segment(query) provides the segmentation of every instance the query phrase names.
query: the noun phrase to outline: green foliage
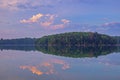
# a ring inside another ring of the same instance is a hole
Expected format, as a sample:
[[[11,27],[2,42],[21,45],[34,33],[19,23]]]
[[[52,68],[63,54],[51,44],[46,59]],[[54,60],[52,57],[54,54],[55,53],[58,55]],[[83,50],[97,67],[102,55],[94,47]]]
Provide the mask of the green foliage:
[[[112,36],[116,39],[118,46],[120,43],[120,36]]]
[[[34,45],[35,44],[35,40],[37,39],[31,38],[22,38],[18,39],[1,39],[0,42],[0,46],[5,45],[3,46],[8,45],[6,46],[11,45]]]
[[[53,35],[45,36],[36,40],[36,45],[47,46],[64,46],[62,45],[69,46],[100,46],[109,45],[113,45],[117,44],[117,42],[115,38],[107,35],[101,34],[96,33],[98,32],[92,33],[94,32],[72,32],[68,33],[65,33]]]

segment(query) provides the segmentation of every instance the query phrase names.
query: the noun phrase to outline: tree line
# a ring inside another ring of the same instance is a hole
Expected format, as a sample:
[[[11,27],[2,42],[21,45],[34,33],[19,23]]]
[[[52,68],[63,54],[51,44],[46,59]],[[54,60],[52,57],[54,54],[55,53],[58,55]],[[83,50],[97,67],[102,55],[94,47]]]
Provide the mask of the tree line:
[[[120,44],[120,37],[118,36],[111,36],[103,34],[100,34],[96,32],[92,33],[94,32],[67,32],[69,33],[64,33],[60,34],[50,35],[39,38],[27,38],[11,39],[0,39],[0,46],[3,45],[30,45],[45,46],[106,46],[106,45],[108,46]]]
[[[91,32],[68,32],[70,33],[65,33],[53,35],[45,36],[36,40],[36,45],[47,46],[64,46],[62,45],[69,46],[100,46],[109,45],[113,45],[117,44],[117,38],[115,37],[109,36],[104,34],[100,34],[96,32],[95,33]]]
[[[6,46],[11,45],[34,45],[35,44],[35,40],[37,39],[34,38],[21,38],[17,39],[1,39],[0,42],[0,46],[3,45],[3,46],[8,45]]]

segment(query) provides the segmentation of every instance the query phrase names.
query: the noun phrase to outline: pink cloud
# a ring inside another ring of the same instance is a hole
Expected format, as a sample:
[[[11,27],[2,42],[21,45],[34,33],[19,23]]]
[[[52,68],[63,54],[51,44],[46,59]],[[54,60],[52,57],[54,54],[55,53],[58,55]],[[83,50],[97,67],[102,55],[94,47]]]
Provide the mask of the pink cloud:
[[[33,15],[31,18],[27,19],[20,20],[20,23],[36,23],[36,22],[40,24],[40,26],[46,29],[52,29],[53,30],[65,28],[70,22],[70,20],[64,19],[59,20],[59,24],[57,24],[56,25],[55,20],[58,16],[57,15],[49,14],[44,14],[38,13],[40,14]]]
[[[41,20],[40,25],[46,27],[53,25],[51,24],[54,24],[54,21],[57,16],[55,15],[46,14],[44,17],[44,21],[42,21]]]
[[[18,9],[17,5],[20,4],[24,4],[28,1],[26,0],[0,0],[0,8],[8,9],[13,10],[17,10]]]
[[[65,24],[69,23],[70,21],[66,19],[62,19],[61,22],[63,22]]]
[[[27,20],[24,19],[19,21],[22,23],[33,23],[38,22],[39,19],[44,16],[44,15],[40,13],[35,15],[34,15],[30,18]]]
[[[67,27],[63,24],[56,24],[58,25],[53,25],[50,27],[52,30],[61,29]]]

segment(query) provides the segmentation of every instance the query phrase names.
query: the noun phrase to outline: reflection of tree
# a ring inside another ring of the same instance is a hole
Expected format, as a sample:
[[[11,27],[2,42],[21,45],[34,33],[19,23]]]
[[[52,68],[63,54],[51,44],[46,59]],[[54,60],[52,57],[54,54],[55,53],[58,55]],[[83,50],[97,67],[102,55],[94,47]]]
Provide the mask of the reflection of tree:
[[[28,45],[24,46],[19,46],[21,45],[17,46],[19,45],[15,46],[0,46],[0,49],[3,50],[14,50],[29,51],[33,51],[37,50],[38,51],[42,51],[44,53],[56,55],[60,56],[71,57],[77,58],[84,57],[96,57],[101,55],[105,55],[109,54],[113,52],[120,52],[120,47],[116,46],[78,46],[80,47],[76,46],[26,46]]]
[[[94,46],[85,47],[81,46],[83,47],[71,46],[36,46],[36,48],[38,51],[42,51],[44,53],[56,55],[60,56],[71,57],[75,58],[86,57],[97,57],[101,55],[105,55],[110,54],[110,53],[119,51],[118,47],[116,46],[98,46],[92,47]]]
[[[27,45],[2,45],[1,47],[0,45],[0,50],[15,50],[28,51],[35,51],[35,46]]]

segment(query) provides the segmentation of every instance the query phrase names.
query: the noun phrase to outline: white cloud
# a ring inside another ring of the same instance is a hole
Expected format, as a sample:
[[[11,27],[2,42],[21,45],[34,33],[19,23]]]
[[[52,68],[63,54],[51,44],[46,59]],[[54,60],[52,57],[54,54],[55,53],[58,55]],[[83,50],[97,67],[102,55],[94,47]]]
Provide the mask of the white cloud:
[[[52,30],[61,29],[67,27],[63,24],[56,24],[58,25],[53,25],[50,27]]]
[[[0,0],[0,8],[5,9],[13,10],[24,9],[29,9],[41,7],[45,7],[52,6],[60,2],[58,1],[60,0],[54,0],[56,1],[52,0],[34,0],[36,1],[32,0]]]
[[[38,22],[39,19],[44,16],[44,15],[40,13],[35,15],[34,15],[30,18],[27,20],[24,19],[19,21],[22,23],[33,23]]]
[[[0,0],[0,8],[8,9],[13,10],[19,9],[17,7],[18,4],[25,4],[27,0]]]
[[[45,21],[40,22],[40,26],[41,25],[46,27],[49,26],[53,24],[55,19],[57,16],[55,15],[46,14],[44,17],[45,17],[44,20]]]
[[[65,24],[69,23],[70,21],[66,19],[62,19],[61,22],[63,22]]]
[[[62,29],[66,27],[68,26],[66,25],[68,25],[70,21],[65,19],[63,19],[59,22],[63,22],[59,24],[55,24],[54,19],[56,18],[54,17],[55,18],[50,18],[49,20],[42,23],[40,25],[47,29],[51,29],[54,30],[58,29]]]
[[[52,30],[61,29],[67,27],[67,26],[70,22],[70,21],[66,19],[62,19],[58,22],[60,23],[58,25],[55,20],[58,16],[57,15],[49,14],[44,14],[38,13],[40,14],[33,15],[31,18],[27,19],[20,20],[21,23],[39,23],[41,27],[42,25],[43,28],[50,29],[54,29]]]
[[[102,25],[105,26],[111,26],[115,27],[116,26],[120,26],[120,22],[109,22]]]
[[[69,24],[70,20],[64,19],[61,20],[62,23],[60,24],[53,25],[52,24],[51,29],[56,30],[57,29],[61,29],[67,27],[67,24]]]
[[[54,19],[55,19],[56,15],[50,15],[50,14],[41,14],[41,13],[32,16],[31,18],[27,19],[20,20],[21,23],[35,23],[37,22],[40,21],[40,24],[44,26],[48,26],[51,25],[54,22]],[[41,18],[42,18],[42,19]],[[41,20],[40,19],[41,19]]]

